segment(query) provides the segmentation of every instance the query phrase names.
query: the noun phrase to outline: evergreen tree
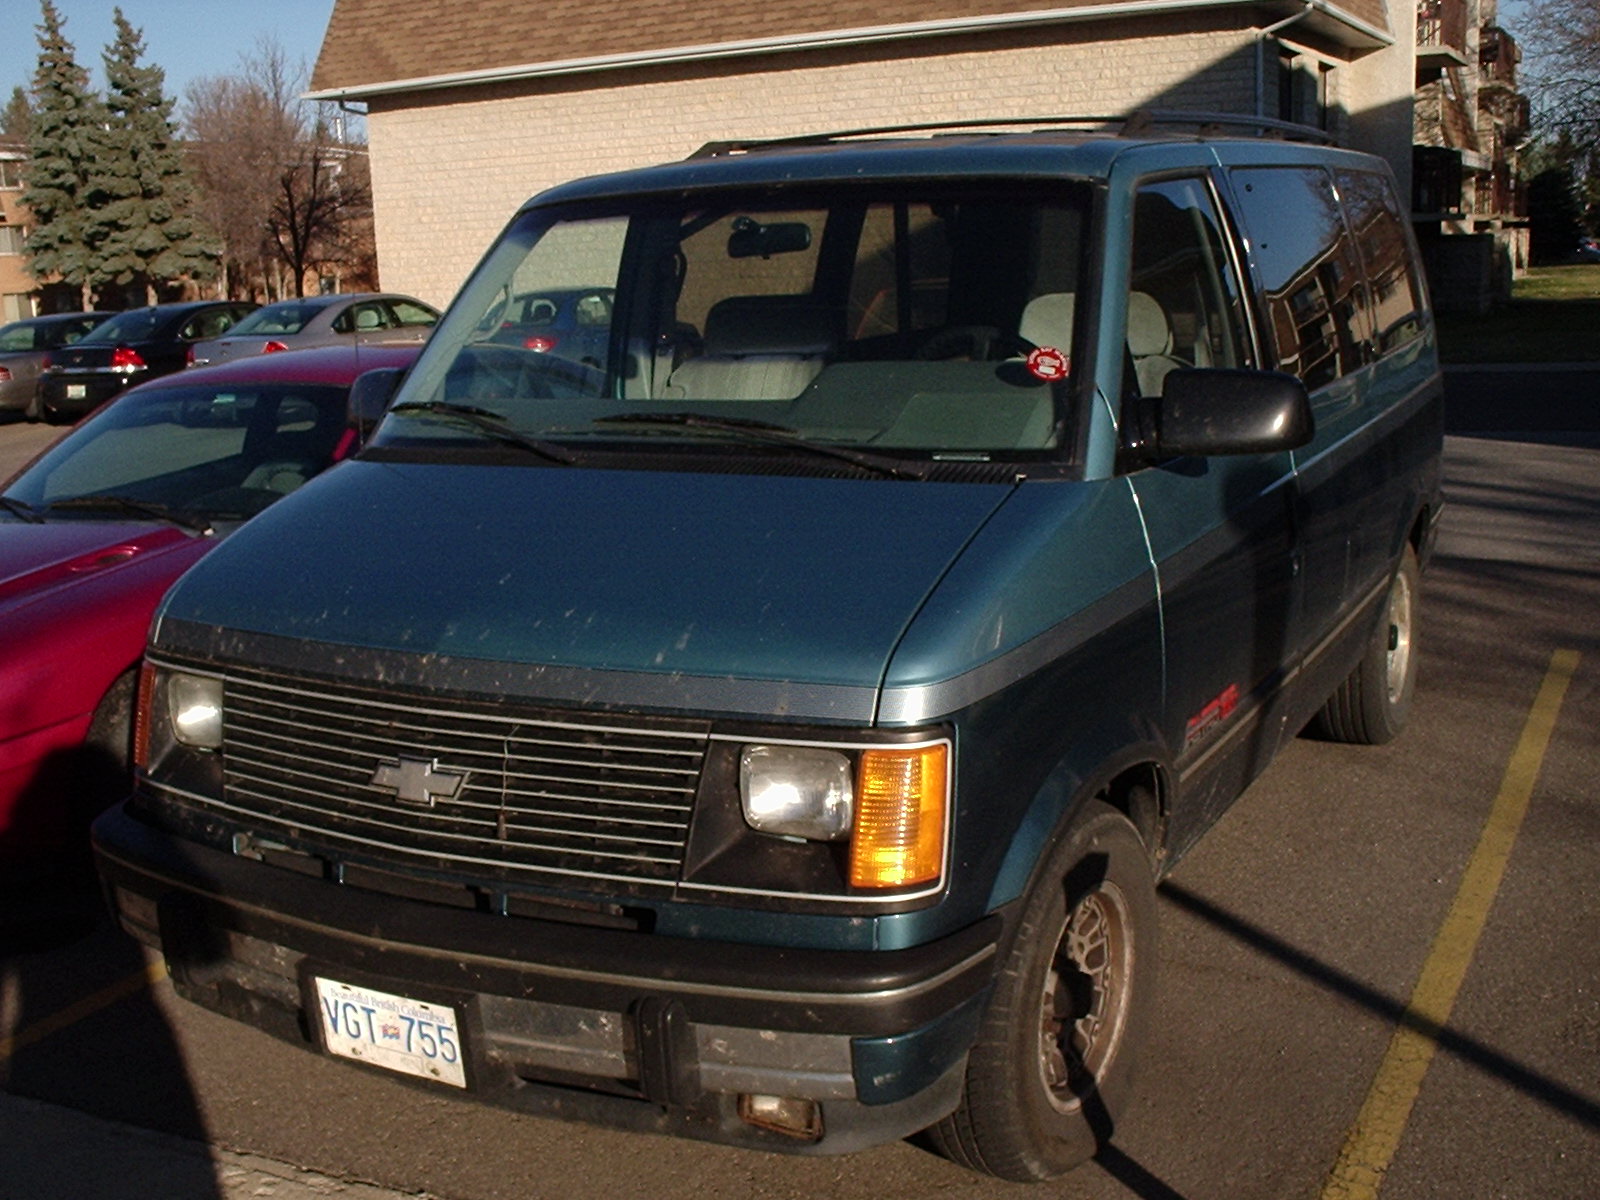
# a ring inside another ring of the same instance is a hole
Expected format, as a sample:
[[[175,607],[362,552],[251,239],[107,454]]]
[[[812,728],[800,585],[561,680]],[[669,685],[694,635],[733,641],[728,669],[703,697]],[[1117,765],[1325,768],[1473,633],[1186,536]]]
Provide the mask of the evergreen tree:
[[[14,89],[9,101],[0,113],[0,136],[26,141],[29,135],[32,115],[32,107],[26,90],[19,86]]]
[[[186,277],[205,278],[215,273],[217,252],[212,239],[202,234],[194,214],[196,195],[179,147],[171,117],[173,102],[163,95],[164,73],[160,67],[143,65],[144,46],[141,32],[130,26],[120,8],[113,11],[117,37],[103,55],[107,81],[106,118],[99,140],[97,161],[90,175],[89,204],[84,233],[92,254],[91,273],[96,283],[115,286],[153,301],[157,285]]]
[[[22,202],[31,212],[33,227],[25,242],[31,274],[42,281],[54,275],[82,290],[86,308],[91,274],[90,256],[84,238],[83,218],[87,203],[88,179],[104,115],[97,97],[89,90],[89,74],[76,63],[74,47],[65,38],[64,23],[52,0],[41,0],[42,24],[36,27],[40,52],[33,84],[33,105],[28,138],[29,159]]]

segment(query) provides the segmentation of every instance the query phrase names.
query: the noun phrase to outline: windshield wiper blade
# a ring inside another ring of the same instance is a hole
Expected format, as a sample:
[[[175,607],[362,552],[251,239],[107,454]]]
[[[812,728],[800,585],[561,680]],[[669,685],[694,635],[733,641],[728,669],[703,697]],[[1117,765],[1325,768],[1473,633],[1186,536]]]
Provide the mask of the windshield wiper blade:
[[[482,407],[439,401],[411,401],[393,406],[389,411],[406,415],[417,414],[438,416],[457,419],[499,441],[529,450],[550,461],[563,465],[574,465],[577,457],[559,446],[519,432],[509,425],[504,415]]]
[[[139,500],[130,497],[114,495],[86,495],[54,502],[46,506],[46,511],[95,510],[113,511],[150,517],[205,535],[210,535],[215,532],[209,520],[159,503]]]
[[[10,497],[0,495],[0,505],[7,511],[29,523],[44,523],[44,517],[30,505]]]
[[[874,473],[894,478],[924,480],[927,476],[926,470],[885,456],[812,440],[789,427],[754,419],[710,416],[690,411],[653,412],[639,411],[596,418],[595,424],[658,425],[681,428],[703,429],[730,434],[769,444],[784,446],[843,461]]]

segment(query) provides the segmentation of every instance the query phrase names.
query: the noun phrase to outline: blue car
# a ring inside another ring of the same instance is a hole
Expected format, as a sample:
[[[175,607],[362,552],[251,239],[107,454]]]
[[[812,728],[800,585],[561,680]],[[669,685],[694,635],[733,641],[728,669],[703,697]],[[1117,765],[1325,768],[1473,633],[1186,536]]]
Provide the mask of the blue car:
[[[364,376],[351,403],[385,416],[355,459],[274,505],[187,573],[165,597],[146,654],[135,792],[94,826],[99,867],[124,928],[162,952],[183,997],[365,1069],[534,1113],[793,1153],[843,1153],[921,1131],[956,1162],[1014,1180],[1045,1180],[1094,1155],[1129,1108],[1131,1064],[1150,1047],[1157,882],[1302,727],[1366,744],[1400,736],[1416,692],[1418,590],[1441,510],[1442,388],[1432,319],[1406,212],[1384,163],[1270,121],[1142,115],[1008,130],[913,129],[710,146],[688,161],[570,183],[528,201],[485,257],[409,371]],[[602,353],[503,343],[509,298],[598,295],[609,296]]]

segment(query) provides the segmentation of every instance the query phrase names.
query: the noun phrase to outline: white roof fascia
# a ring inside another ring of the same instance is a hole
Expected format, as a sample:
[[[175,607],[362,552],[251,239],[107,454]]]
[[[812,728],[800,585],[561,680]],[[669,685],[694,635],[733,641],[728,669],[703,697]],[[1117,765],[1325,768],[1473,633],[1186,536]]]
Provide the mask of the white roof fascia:
[[[325,89],[302,94],[302,99],[320,101],[358,100],[380,95],[600,72],[611,70],[752,56],[785,51],[854,46],[892,40],[909,40],[1138,15],[1147,16],[1224,7],[1251,7],[1254,0],[1133,0],[1101,4],[810,33],[552,61]],[[1393,44],[1393,36],[1353,17],[1328,0],[1308,0],[1311,9],[1382,45]]]

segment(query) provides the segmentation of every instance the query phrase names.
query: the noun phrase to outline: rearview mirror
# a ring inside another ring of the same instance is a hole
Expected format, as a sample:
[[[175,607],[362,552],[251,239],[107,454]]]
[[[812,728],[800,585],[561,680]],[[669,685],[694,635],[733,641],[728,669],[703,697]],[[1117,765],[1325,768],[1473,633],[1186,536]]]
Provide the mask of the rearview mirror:
[[[730,258],[770,257],[775,254],[794,253],[808,249],[812,243],[810,226],[800,222],[787,222],[762,225],[751,218],[743,216],[735,219],[728,243],[728,254]]]

